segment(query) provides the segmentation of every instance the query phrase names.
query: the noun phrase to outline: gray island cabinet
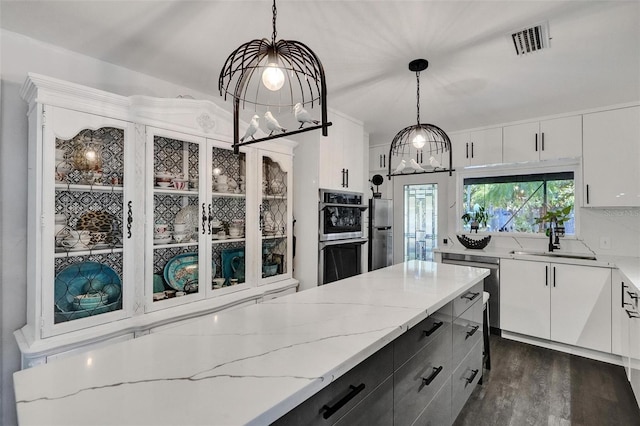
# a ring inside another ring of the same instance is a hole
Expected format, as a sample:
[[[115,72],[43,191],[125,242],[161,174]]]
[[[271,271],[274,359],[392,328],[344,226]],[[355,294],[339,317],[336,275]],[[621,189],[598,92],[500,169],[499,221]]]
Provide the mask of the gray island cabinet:
[[[209,315],[147,335],[14,373],[17,410],[20,425],[86,424],[92,418],[111,425],[156,424],[259,425],[272,424],[398,424],[451,424],[481,376],[482,344],[482,282],[489,270],[414,260],[239,309]]]

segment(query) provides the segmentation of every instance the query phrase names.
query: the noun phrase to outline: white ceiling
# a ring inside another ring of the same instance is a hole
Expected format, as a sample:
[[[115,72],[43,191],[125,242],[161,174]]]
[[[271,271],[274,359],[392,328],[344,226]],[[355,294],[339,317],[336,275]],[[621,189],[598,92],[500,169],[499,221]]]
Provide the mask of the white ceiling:
[[[388,142],[398,130],[416,121],[415,75],[406,68],[410,59],[427,58],[431,66],[421,74],[421,120],[451,131],[632,101],[640,99],[640,1],[325,1],[279,0],[277,24],[278,38],[299,40],[309,46],[321,59],[328,79],[328,106],[364,121],[374,144]],[[227,56],[241,44],[252,39],[271,36],[271,1],[1,1],[1,27],[216,96],[218,75]],[[513,31],[548,20],[551,38],[551,49],[518,57],[509,36]]]

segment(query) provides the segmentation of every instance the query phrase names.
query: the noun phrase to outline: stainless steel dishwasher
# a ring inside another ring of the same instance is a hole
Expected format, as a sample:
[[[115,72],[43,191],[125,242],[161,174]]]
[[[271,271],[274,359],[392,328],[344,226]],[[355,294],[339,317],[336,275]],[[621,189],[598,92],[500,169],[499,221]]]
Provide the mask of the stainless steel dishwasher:
[[[446,253],[442,253],[442,263],[491,269],[490,270],[490,275],[484,279],[484,290],[490,294],[489,305],[489,319],[491,334],[500,334],[500,286],[499,271],[500,259],[496,257],[483,256],[466,254]]]

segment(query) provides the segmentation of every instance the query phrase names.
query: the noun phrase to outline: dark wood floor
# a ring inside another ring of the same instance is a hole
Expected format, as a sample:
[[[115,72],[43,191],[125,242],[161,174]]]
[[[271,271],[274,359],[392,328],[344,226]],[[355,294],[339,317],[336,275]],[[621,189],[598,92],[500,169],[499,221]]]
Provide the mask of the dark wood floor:
[[[627,426],[640,426],[640,411],[622,367],[509,340],[491,335],[491,370],[485,373],[483,385],[477,387],[455,422],[454,426],[511,425],[545,425],[602,426],[606,425]]]

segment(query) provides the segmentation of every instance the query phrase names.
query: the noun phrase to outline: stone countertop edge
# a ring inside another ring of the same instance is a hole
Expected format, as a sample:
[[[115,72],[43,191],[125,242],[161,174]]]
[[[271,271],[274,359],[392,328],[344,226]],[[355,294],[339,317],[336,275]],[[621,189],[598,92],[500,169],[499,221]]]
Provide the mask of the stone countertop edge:
[[[419,261],[411,261],[236,310],[207,315],[200,319],[153,334],[14,373],[14,383],[20,424],[81,424],[93,417],[105,424],[265,424],[275,420],[304,401],[450,301],[463,294],[489,274],[489,270]]]

